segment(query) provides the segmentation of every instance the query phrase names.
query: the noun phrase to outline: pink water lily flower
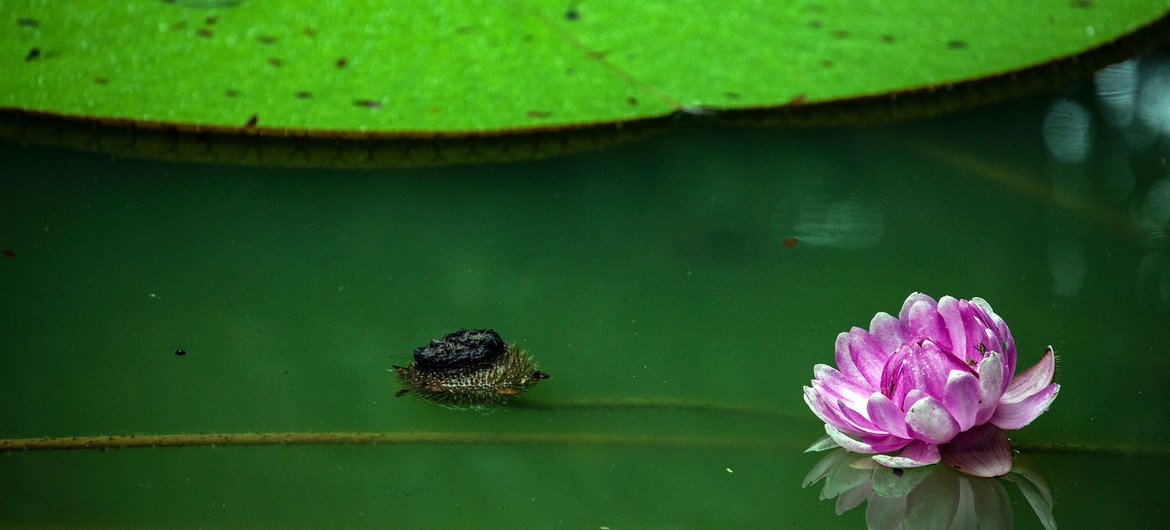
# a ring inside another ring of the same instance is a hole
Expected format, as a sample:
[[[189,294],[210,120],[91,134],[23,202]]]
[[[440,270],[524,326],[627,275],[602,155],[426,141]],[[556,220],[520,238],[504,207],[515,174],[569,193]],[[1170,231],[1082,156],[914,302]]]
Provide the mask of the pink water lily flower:
[[[1016,345],[1005,322],[981,299],[964,300],[946,296],[938,300],[917,292],[907,298],[897,318],[880,312],[872,320],[868,331],[857,327],[836,337],[836,368],[821,364],[815,366],[811,387],[804,387],[805,402],[824,423],[829,438],[815,444],[810,451],[839,446],[851,451],[874,454],[873,459],[886,467],[907,468],[943,462],[975,476],[1000,476],[1011,470],[1011,452],[1004,430],[1020,429],[1048,409],[1060,389],[1052,380],[1056,363],[1050,346],[1035,365],[1016,375]]]

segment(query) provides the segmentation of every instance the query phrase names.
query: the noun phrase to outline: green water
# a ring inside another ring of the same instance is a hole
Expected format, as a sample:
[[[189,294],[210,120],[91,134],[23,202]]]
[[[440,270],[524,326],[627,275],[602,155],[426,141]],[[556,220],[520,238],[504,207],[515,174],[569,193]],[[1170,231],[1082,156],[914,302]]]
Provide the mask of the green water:
[[[0,259],[0,438],[140,434],[363,431],[543,435],[536,441],[364,445],[152,448],[0,453],[0,526],[504,528],[859,527],[864,507],[839,516],[801,480],[821,455],[800,452],[824,432],[800,397],[816,363],[831,363],[836,333],[898,309],[909,292],[985,298],[1013,329],[1023,369],[1054,345],[1062,391],[1049,412],[1012,437],[1022,448],[1053,445],[1074,451],[1027,454],[1051,485],[1056,523],[1064,527],[1155,526],[1165,519],[1170,355],[1170,256],[1166,158],[1170,137],[1140,123],[1113,127],[1086,83],[1056,93],[942,118],[872,128],[797,131],[684,128],[663,137],[602,152],[545,161],[416,170],[345,171],[205,166],[122,159],[7,143],[0,144],[0,246],[13,254]],[[489,412],[451,410],[392,393],[399,387],[387,369],[409,360],[412,349],[460,327],[491,327],[532,353],[550,378],[524,397],[525,406]],[[1065,96],[1081,103],[1093,119],[1085,156],[1077,161],[1044,141],[1045,124]],[[1039,527],[1038,519],[1016,488],[1008,487],[1018,528]]]

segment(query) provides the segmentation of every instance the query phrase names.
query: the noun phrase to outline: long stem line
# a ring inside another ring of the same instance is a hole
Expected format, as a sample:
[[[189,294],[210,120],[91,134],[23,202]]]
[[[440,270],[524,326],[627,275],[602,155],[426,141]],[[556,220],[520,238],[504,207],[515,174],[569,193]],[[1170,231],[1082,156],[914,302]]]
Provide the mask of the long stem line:
[[[712,437],[637,435],[585,433],[500,433],[478,432],[284,432],[286,433],[156,434],[56,437],[0,439],[0,452],[144,448],[238,446],[317,445],[539,445],[704,448],[764,448],[797,452],[799,448],[778,438]],[[1017,443],[1012,446],[1023,453],[1067,454],[1170,457],[1170,448],[1089,444]]]
[[[0,439],[0,452],[47,450],[235,446],[317,445],[563,445],[703,448],[708,447],[749,448],[778,448],[784,445],[783,440],[764,438],[626,435],[587,433],[496,433],[474,432],[290,432],[286,433],[158,434]]]
[[[306,445],[550,445],[715,448],[768,448],[798,452],[803,449],[776,437],[722,437],[640,435],[587,433],[446,432],[313,432],[141,434],[0,439],[0,452],[135,448]],[[549,403],[529,400],[513,403],[514,408],[542,410],[622,410],[677,411],[754,417],[776,422],[795,421],[806,417],[745,405],[662,398],[606,398],[599,399],[566,400]],[[1024,453],[1170,457],[1170,447],[1156,447],[1110,444],[1014,442],[1013,448]]]

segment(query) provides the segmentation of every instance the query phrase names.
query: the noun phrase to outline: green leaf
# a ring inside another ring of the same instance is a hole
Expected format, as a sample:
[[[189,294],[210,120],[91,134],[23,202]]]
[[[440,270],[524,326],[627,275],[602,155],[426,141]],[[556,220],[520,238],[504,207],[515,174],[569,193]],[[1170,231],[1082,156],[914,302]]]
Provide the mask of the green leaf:
[[[296,2],[157,0],[55,2],[26,0],[0,3],[0,135],[108,151],[197,159],[298,163],[417,163],[539,156],[627,139],[670,124],[669,115],[720,112],[728,119],[784,123],[840,123],[920,115],[1000,99],[1060,82],[1141,50],[1167,28],[1170,0],[1122,0],[1100,3],[1089,0],[955,2],[822,0],[811,2],[567,2],[563,0],[439,0]],[[95,120],[108,127],[113,139],[85,130]],[[342,154],[355,140],[385,142]]]

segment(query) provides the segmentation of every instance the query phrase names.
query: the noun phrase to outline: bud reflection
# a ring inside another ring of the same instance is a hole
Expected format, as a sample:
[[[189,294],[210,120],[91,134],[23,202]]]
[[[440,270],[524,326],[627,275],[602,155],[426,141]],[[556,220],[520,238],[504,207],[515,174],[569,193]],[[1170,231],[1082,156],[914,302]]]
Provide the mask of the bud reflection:
[[[1035,470],[1017,461],[1010,473],[998,479],[974,477],[960,473],[942,465],[905,469],[895,469],[878,465],[868,456],[839,449],[829,453],[814,466],[805,478],[802,486],[807,487],[824,479],[821,500],[836,499],[836,513],[840,515],[866,502],[866,520],[868,528],[1012,528],[1013,512],[1005,482],[1015,482],[1045,528],[1052,529],[1057,527],[1052,514],[1052,497],[1047,484]]]

